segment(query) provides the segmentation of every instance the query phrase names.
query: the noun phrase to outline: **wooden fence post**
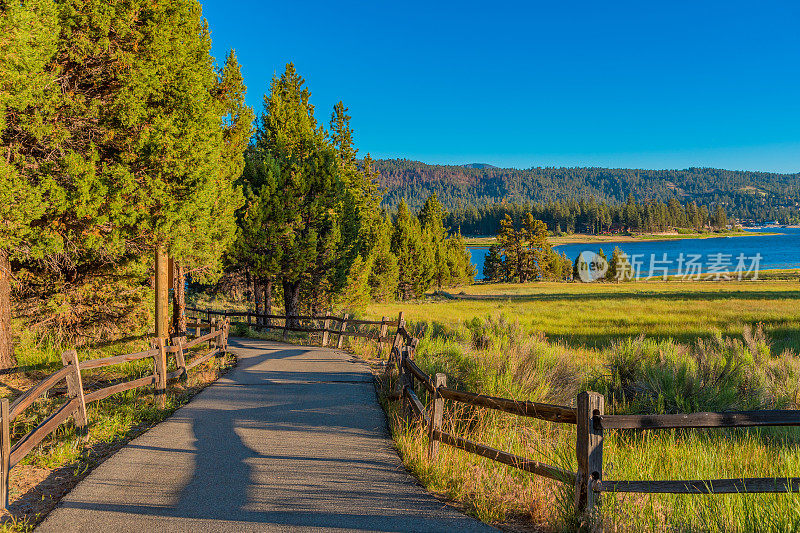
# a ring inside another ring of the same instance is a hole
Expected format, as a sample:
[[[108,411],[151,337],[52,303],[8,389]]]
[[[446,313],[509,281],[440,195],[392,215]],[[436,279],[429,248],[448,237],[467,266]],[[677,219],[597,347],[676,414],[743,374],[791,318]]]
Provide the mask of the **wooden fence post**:
[[[165,344],[163,338],[157,338],[156,345],[159,351],[155,358],[155,370],[156,378],[155,393],[158,406],[162,409],[166,408],[166,395],[167,373],[167,368]]]
[[[381,322],[378,339],[378,354],[381,355],[384,341],[383,339],[388,335],[388,326],[387,321],[388,323],[389,318],[385,316],[381,317]]]
[[[227,353],[228,349],[228,341],[230,329],[230,325],[231,325],[230,319],[226,319],[226,321],[224,325],[224,329],[223,340],[224,338],[223,346],[223,350],[226,354]]]
[[[413,360],[419,341],[419,339],[415,338],[414,338],[408,346],[408,358]]]
[[[87,420],[86,407],[77,352],[74,349],[65,351],[61,355],[63,366],[72,366],[72,373],[66,377],[67,389],[69,400],[78,399],[78,409],[74,416],[76,428],[79,428],[79,433],[83,433],[87,425]]]
[[[397,385],[399,398],[401,404],[401,409],[405,412],[405,388],[406,380],[405,375],[404,360],[406,353],[406,346],[399,349]]]
[[[594,427],[594,416],[604,414],[604,397],[598,393],[589,391],[580,393],[577,398],[577,431],[576,448],[578,467],[576,479],[575,496],[576,514],[583,520],[589,517],[595,508],[600,502],[600,495],[592,490],[593,481],[602,480],[602,461],[603,429]]]
[[[187,377],[187,372],[185,360],[185,356],[183,346],[185,342],[185,337],[172,337],[172,346],[177,347],[176,356],[176,367],[182,371],[180,378],[182,380],[186,380],[188,376]]]
[[[328,345],[329,337],[330,320],[331,312],[326,310],[325,318],[323,326],[322,346],[325,347]]]
[[[399,311],[398,323],[395,338],[393,343],[393,347],[398,347],[398,350],[401,345],[403,340],[403,336],[400,332],[401,329],[405,327],[405,323],[403,311]]]
[[[411,406],[411,400],[407,391],[413,391],[414,384],[412,376],[410,372],[407,372],[402,364],[407,359],[411,359],[409,347],[405,347],[402,351],[401,369],[403,370],[401,377],[401,397],[403,401],[403,406],[406,423],[410,425],[412,420],[412,416],[414,412]]]
[[[337,349],[342,349],[343,345],[344,338],[347,325],[347,320],[350,314],[344,313],[342,321],[340,331],[337,342]]]
[[[429,420],[428,435],[429,439],[428,448],[428,461],[435,461],[439,448],[439,441],[434,436],[434,431],[441,429],[443,414],[443,398],[439,395],[438,388],[447,386],[446,374],[440,373],[435,374],[434,389],[432,397],[432,412]]]
[[[0,416],[3,420],[0,420],[1,427],[0,432],[0,466],[1,470],[0,475],[0,500],[4,510],[7,510],[9,501],[10,449],[11,451],[10,424],[10,410],[8,398],[3,398],[0,402]]]

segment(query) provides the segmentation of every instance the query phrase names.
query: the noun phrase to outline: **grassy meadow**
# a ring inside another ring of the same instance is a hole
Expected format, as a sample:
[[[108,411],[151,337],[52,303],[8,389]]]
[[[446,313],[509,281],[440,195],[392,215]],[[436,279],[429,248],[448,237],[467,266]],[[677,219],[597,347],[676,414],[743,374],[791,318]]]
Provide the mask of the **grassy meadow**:
[[[450,386],[504,397],[573,405],[578,392],[589,389],[604,393],[608,413],[658,413],[771,408],[799,408],[800,399],[800,323],[800,286],[797,281],[667,282],[617,284],[538,283],[523,285],[485,284],[456,289],[462,299],[434,299],[371,305],[366,314],[371,317],[394,316],[401,310],[421,341],[415,360],[427,373],[446,372]],[[800,431],[783,427],[747,430],[607,431],[604,449],[604,474],[607,479],[637,480],[800,476]],[[419,425],[406,423],[396,412],[397,406],[387,403],[392,430],[404,461],[430,489],[462,503],[469,512],[489,522],[501,523],[520,518],[548,530],[578,530],[573,514],[573,488],[503,466],[442,445],[439,460],[432,464],[425,458],[426,437]],[[800,531],[800,498],[797,494],[690,495],[605,494],[600,512],[587,527],[609,531]],[[450,430],[479,442],[575,471],[575,426],[552,424],[446,402],[445,420]]]

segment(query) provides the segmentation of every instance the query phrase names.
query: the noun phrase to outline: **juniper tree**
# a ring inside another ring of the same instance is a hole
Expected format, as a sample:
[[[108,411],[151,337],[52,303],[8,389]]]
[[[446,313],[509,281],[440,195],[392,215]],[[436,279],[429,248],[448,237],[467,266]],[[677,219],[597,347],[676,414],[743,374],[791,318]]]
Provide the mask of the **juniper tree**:
[[[447,233],[444,226],[444,211],[435,194],[432,194],[426,201],[418,214],[424,239],[426,240],[432,252],[433,280],[438,288],[448,285],[450,280],[450,272],[447,259]]]
[[[198,202],[199,214],[185,221],[183,238],[177,240],[178,234],[171,235],[173,240],[172,253],[177,262],[175,284],[173,322],[175,330],[182,334],[185,330],[185,303],[183,295],[184,276],[190,274],[195,280],[206,281],[216,279],[221,273],[223,256],[232,244],[236,236],[236,210],[245,202],[240,188],[235,181],[242,173],[244,165],[244,155],[252,132],[253,112],[245,103],[246,89],[235,53],[230,51],[223,66],[218,72],[211,93],[216,122],[214,129],[218,133],[211,154],[218,154],[216,173],[210,174],[206,186],[208,193]]]
[[[429,243],[423,238],[421,226],[418,218],[411,213],[404,201],[401,201],[397,210],[391,244],[391,248],[398,260],[398,290],[402,300],[421,296],[429,289],[433,276],[433,253]]]
[[[224,97],[217,92],[221,86],[211,58],[209,33],[196,0],[180,0],[166,4],[117,0],[60,1],[50,4],[44,1],[2,4],[1,23],[15,28],[2,36],[15,35],[16,30],[32,32],[30,37],[0,40],[14,49],[3,60],[34,51],[25,61],[27,74],[12,64],[18,75],[29,78],[24,94],[4,93],[2,145],[6,156],[0,179],[16,185],[2,190],[15,197],[3,219],[19,221],[13,237],[0,244],[6,255],[38,276],[48,273],[60,283],[80,284],[102,268],[118,271],[158,245],[179,257],[202,257],[210,261],[220,254],[231,228],[225,225],[236,202],[223,169],[237,149],[225,150]],[[36,198],[36,209],[27,209],[19,191]],[[221,232],[204,241],[201,234],[213,227]],[[21,16],[29,16],[30,24],[21,24]],[[94,314],[101,317],[105,306]]]
[[[266,152],[274,159],[278,170],[276,200],[281,202],[283,214],[279,226],[282,255],[280,264],[286,314],[291,317],[299,315],[301,285],[311,281],[335,256],[335,250],[340,238],[336,215],[336,192],[342,186],[337,171],[336,154],[314,116],[314,108],[310,101],[310,92],[291,62],[281,76],[273,78],[269,94],[264,96],[264,107],[257,136],[257,147]],[[289,319],[289,324],[296,324],[296,320]]]
[[[0,149],[0,232],[0,367],[7,368],[15,363],[11,331],[11,261],[23,257],[41,257],[50,247],[59,247],[49,227],[37,229],[32,223],[46,212],[50,192],[58,195],[58,189],[52,181],[39,178],[39,167],[45,164],[36,148],[40,139],[53,134],[53,126],[48,122],[54,107],[53,102],[58,97],[55,81],[56,73],[49,67],[57,48],[58,20],[54,1],[43,0],[22,3],[12,2],[0,4]]]

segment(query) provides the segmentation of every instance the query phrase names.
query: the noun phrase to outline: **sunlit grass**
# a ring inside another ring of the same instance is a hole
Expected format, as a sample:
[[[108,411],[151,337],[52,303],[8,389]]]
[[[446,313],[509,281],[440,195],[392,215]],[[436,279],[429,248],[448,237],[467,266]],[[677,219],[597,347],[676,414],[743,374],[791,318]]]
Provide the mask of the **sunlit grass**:
[[[726,335],[741,335],[743,326],[761,323],[779,350],[790,348],[800,351],[800,283],[785,281],[753,282],[661,282],[614,284],[599,283],[591,284],[547,282],[527,284],[489,284],[464,287],[453,291],[488,298],[477,300],[455,300],[435,299],[372,305],[368,310],[369,317],[396,316],[401,309],[408,320],[433,320],[452,325],[477,317],[498,317],[502,315],[519,322],[526,331],[542,333],[550,339],[562,341],[575,348],[604,348],[618,340],[642,334],[655,339],[672,339],[686,343],[721,332]]]
[[[428,373],[445,372],[452,387],[506,397],[573,405],[578,391],[592,389],[605,393],[609,412],[673,411],[693,405],[706,410],[756,406],[798,407],[800,313],[796,304],[800,289],[795,282],[689,283],[655,282],[644,284],[575,284],[485,285],[463,288],[467,294],[506,294],[513,298],[469,300],[427,300],[371,305],[368,316],[394,315],[402,309],[410,327],[421,340],[415,361]],[[800,475],[800,431],[793,428],[727,430],[607,431],[604,443],[604,478],[620,480],[715,479],[746,477],[784,477]],[[427,437],[422,427],[404,422],[395,405],[387,405],[393,432],[404,461],[428,488],[463,503],[467,512],[492,523],[521,515],[549,530],[573,530],[578,527],[572,506],[573,488],[533,476],[442,445],[438,460],[431,464],[426,457]],[[688,495],[603,494],[601,512],[594,524],[608,531],[800,531],[800,497],[796,494]],[[481,443],[575,471],[575,427],[542,422],[445,403],[447,429]]]
[[[215,379],[234,364],[235,360],[232,355],[212,360],[191,371],[186,381],[171,383],[168,390],[165,410],[156,405],[152,387],[143,387],[115,394],[105,399],[87,404],[88,432],[79,431],[71,417],[48,436],[11,471],[10,501],[12,512],[16,509],[13,504],[22,494],[20,487],[28,487],[26,480],[20,477],[30,470],[53,470],[68,466],[69,472],[62,475],[62,481],[67,487],[120,445],[149,427],[165,419],[203,387]],[[17,352],[18,364],[36,367],[36,371],[4,377],[0,396],[13,399],[44,377],[62,366],[60,354],[70,347],[23,331]],[[154,370],[152,358],[103,368],[82,371],[84,390],[92,390],[152,374]],[[34,428],[66,401],[64,386],[62,382],[17,417],[11,425],[12,443]],[[133,337],[78,349],[79,360],[94,359],[149,349],[149,337]],[[27,531],[42,517],[36,513],[45,512],[55,503],[46,491],[41,502],[33,505],[28,504],[2,523],[2,530]],[[188,360],[209,348],[202,346],[194,349]],[[169,358],[168,371],[175,369],[175,358]]]

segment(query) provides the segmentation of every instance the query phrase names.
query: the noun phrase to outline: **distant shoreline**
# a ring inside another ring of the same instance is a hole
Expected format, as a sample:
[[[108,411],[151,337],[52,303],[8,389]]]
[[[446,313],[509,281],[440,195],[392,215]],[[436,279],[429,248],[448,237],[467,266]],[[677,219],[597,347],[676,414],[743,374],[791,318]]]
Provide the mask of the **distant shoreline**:
[[[777,235],[781,232],[759,231],[738,231],[726,233],[694,233],[682,234],[675,232],[653,233],[634,235],[602,235],[574,234],[548,238],[550,244],[554,246],[569,244],[587,244],[611,242],[640,242],[665,241],[687,239],[699,239]],[[466,246],[472,248],[487,248],[496,243],[496,237],[464,237]]]

